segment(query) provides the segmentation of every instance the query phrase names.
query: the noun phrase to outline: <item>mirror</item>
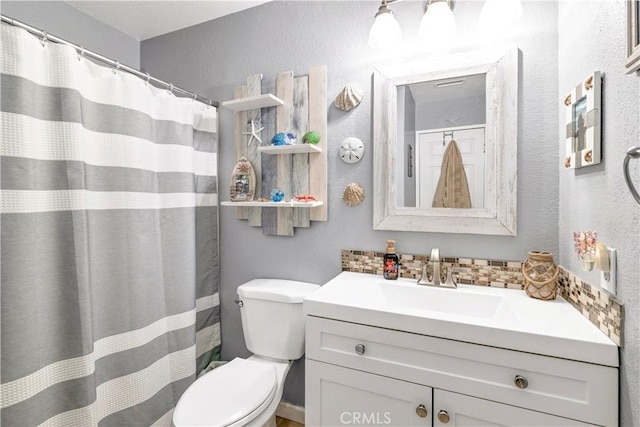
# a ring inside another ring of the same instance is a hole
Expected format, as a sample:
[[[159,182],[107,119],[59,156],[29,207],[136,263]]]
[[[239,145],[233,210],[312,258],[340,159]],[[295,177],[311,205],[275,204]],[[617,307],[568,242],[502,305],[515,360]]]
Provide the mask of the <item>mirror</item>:
[[[478,74],[466,76],[419,82],[397,87],[398,126],[396,148],[396,158],[406,160],[398,164],[398,178],[396,182],[396,206],[427,208],[436,207],[459,208],[484,208],[486,103],[486,74]],[[449,179],[458,176],[458,191],[447,192],[454,197],[443,197],[448,175]],[[444,159],[447,168],[442,168]],[[464,170],[456,170],[461,165]]]
[[[374,73],[374,229],[409,231],[507,235],[516,235],[517,169],[518,49],[514,48],[498,50],[482,50],[380,67]]]

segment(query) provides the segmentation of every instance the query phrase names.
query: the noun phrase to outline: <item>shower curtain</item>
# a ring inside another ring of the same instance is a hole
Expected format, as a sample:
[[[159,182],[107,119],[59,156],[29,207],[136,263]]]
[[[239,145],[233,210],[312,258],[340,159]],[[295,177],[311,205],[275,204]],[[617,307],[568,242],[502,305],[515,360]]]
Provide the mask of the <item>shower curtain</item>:
[[[216,125],[215,109],[152,87],[136,77],[111,68],[99,66],[77,54],[74,48],[43,41],[18,28],[2,24],[0,84],[1,214],[1,426],[116,426],[169,424],[175,404],[200,369],[219,356],[220,344],[219,332]]]

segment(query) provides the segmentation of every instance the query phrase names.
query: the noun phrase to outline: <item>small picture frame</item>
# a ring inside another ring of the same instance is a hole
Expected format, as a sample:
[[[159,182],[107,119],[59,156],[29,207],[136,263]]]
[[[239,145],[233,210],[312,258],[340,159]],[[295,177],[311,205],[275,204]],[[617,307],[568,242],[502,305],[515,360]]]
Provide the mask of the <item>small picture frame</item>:
[[[628,75],[629,74],[640,70],[640,0],[627,0],[627,56],[625,64]]]
[[[578,84],[565,98],[564,103],[566,107],[566,155],[564,161],[565,168],[572,169],[595,165],[601,163],[601,83],[602,79],[601,72],[595,71]]]
[[[230,200],[234,202],[246,202],[253,201],[254,197],[255,183],[255,173],[249,161],[243,156],[233,169],[233,170],[230,182]]]

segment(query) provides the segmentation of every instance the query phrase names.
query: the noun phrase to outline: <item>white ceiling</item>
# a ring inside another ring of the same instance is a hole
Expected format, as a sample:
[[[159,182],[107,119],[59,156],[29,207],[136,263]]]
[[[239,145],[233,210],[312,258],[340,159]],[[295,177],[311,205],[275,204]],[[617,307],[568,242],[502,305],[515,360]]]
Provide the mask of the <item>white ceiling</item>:
[[[212,0],[190,1],[166,1],[162,0],[124,1],[85,0],[83,1],[65,1],[72,7],[138,40],[144,40],[214,19],[256,6],[272,0]]]

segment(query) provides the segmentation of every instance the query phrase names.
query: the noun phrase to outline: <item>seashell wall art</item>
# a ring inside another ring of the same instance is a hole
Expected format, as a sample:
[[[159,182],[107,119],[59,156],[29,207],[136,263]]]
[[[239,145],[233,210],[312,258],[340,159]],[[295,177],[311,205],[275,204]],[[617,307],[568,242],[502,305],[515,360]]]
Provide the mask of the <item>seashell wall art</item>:
[[[345,203],[349,206],[355,206],[359,205],[365,199],[364,190],[359,184],[355,183],[351,183],[346,186],[343,193],[343,199]]]
[[[363,91],[359,88],[353,85],[347,84],[337,96],[334,102],[334,105],[341,110],[345,111],[349,111],[353,109],[359,105],[362,100],[363,95]]]

